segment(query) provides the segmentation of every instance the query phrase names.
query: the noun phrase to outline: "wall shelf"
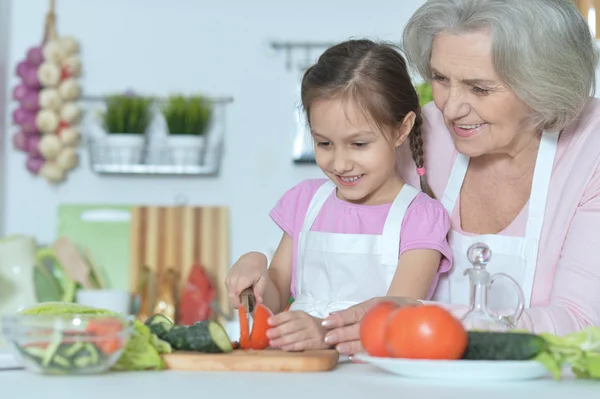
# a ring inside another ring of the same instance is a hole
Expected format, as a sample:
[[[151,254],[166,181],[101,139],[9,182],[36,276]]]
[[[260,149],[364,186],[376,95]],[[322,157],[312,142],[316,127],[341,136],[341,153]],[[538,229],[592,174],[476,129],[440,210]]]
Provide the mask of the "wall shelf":
[[[117,144],[112,140],[113,136],[105,131],[102,125],[102,106],[106,96],[100,95],[88,95],[82,97],[81,101],[85,103],[99,103],[95,109],[88,109],[82,128],[85,132],[83,136],[85,145],[88,151],[90,168],[94,173],[106,175],[162,175],[215,176],[219,174],[223,153],[225,129],[225,111],[226,105],[234,101],[232,97],[207,97],[213,104],[213,116],[210,127],[204,137],[204,145],[200,148],[193,148],[183,144],[175,145],[169,139],[168,129],[160,110],[160,105],[169,99],[165,97],[148,96],[153,99],[154,116],[153,121],[147,132],[143,137],[143,142],[136,146]]]
[[[193,175],[216,176],[219,172],[222,153],[222,146],[207,148],[201,157],[202,161],[198,163],[186,162],[182,163],[174,162],[175,158],[186,159],[180,155],[183,150],[191,152],[194,150],[175,149],[164,146],[152,148],[144,147],[142,151],[141,162],[128,163],[121,155],[121,148],[111,146],[97,140],[91,139],[87,142],[91,169],[98,174],[148,175]]]

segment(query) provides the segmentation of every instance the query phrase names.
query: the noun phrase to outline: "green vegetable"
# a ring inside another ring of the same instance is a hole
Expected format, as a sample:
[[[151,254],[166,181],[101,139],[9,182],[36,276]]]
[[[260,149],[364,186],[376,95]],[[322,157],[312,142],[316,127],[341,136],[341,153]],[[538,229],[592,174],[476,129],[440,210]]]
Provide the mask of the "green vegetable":
[[[153,369],[160,370],[164,368],[164,363],[160,355],[163,353],[171,353],[171,348],[169,344],[161,340],[153,334],[147,326],[136,320],[132,334],[127,343],[124,350],[116,364],[113,367],[114,370],[148,370]],[[94,308],[73,303],[55,302],[45,302],[23,310],[19,313],[33,315],[37,314],[52,315],[71,315],[75,314],[90,315],[114,315],[117,313],[107,310]]]
[[[206,353],[224,353],[231,352],[233,349],[230,338],[222,326],[217,321],[204,321],[198,322],[190,326],[180,326],[176,325],[166,317],[160,314],[155,314],[148,319],[145,323],[155,335],[169,343],[173,349],[185,351],[192,351]]]
[[[104,360],[104,353],[92,343],[77,342],[71,343],[62,343],[58,340],[50,344],[45,348],[37,346],[31,346],[19,347],[19,350],[24,357],[35,362],[47,372],[54,374],[65,374],[75,369],[94,369],[102,365]]]
[[[469,331],[467,349],[463,355],[463,359],[470,360],[529,360],[546,350],[548,346],[546,341],[541,337],[533,334],[517,332],[506,333],[500,332],[476,331]]]
[[[231,340],[221,325],[214,321],[202,321],[188,327],[185,335],[187,343],[191,350],[206,353],[225,353],[233,351]]]
[[[561,370],[564,365],[570,365],[574,374],[577,378],[590,379],[600,379],[600,327],[590,327],[561,337],[548,333],[544,333],[538,334],[548,342],[548,351],[543,352],[536,357],[536,360],[544,364],[552,373],[555,379],[559,379],[561,374]]]
[[[161,314],[155,314],[149,318],[144,324],[149,327],[153,334],[162,340],[164,340],[168,331],[173,328],[174,324],[170,319],[165,316]]]
[[[188,327],[184,326],[175,326],[165,335],[165,340],[170,343],[172,347],[176,350],[191,350],[191,346],[188,343],[186,337],[186,332]]]
[[[562,368],[569,364],[577,378],[594,379],[600,379],[600,327],[589,327],[587,328],[561,337],[548,333],[534,334],[523,331],[497,332],[470,331],[468,344],[463,359],[476,360],[532,360],[540,362],[550,371],[555,379],[560,379]]]

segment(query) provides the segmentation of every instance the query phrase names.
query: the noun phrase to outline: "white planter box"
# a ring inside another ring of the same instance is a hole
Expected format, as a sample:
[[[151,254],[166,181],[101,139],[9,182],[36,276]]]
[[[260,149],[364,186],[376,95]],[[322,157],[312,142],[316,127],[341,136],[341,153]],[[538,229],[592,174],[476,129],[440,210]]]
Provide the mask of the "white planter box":
[[[129,165],[142,163],[145,143],[145,134],[119,134],[113,133],[111,134],[107,134],[105,139],[106,147],[106,153],[101,155],[102,159],[106,159],[112,163],[125,164]]]
[[[167,146],[169,150],[169,163],[175,165],[181,166],[182,165],[199,165],[203,163],[203,158],[206,144],[206,140],[204,136],[170,134],[167,138]]]

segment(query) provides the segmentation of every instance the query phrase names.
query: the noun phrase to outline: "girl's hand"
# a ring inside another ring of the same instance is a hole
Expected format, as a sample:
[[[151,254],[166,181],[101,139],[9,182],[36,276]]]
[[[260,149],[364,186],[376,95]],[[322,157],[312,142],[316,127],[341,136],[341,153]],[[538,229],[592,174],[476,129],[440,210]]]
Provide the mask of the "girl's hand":
[[[225,284],[232,308],[237,308],[240,304],[240,295],[243,290],[250,287],[254,287],[254,295],[257,302],[262,303],[265,289],[269,278],[268,271],[268,263],[265,255],[257,252],[252,252],[244,255],[231,267],[225,281]]]
[[[309,315],[303,311],[284,311],[269,318],[268,322],[271,327],[267,332],[271,347],[275,347],[287,351],[297,351],[321,349],[325,349],[329,347],[324,341],[325,331],[321,324],[323,320]]]

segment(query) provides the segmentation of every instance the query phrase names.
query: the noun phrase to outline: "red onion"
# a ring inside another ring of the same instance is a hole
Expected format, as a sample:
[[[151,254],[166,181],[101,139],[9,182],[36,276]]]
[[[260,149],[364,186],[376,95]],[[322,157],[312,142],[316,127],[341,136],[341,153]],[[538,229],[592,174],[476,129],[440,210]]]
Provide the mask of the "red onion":
[[[34,112],[27,112],[25,118],[25,120],[20,124],[23,131],[28,134],[34,134],[38,133],[38,130],[36,122],[36,113]]]
[[[29,91],[28,87],[24,84],[18,84],[13,90],[13,99],[20,102],[26,96]]]
[[[30,67],[26,61],[22,61],[17,64],[16,71],[17,76],[18,76],[24,79],[27,73],[30,69]]]
[[[32,135],[28,135],[27,138],[26,149],[25,151],[32,157],[41,157],[41,154],[39,150],[39,143],[41,138],[39,134],[36,134]]]
[[[29,156],[26,162],[26,166],[27,170],[31,172],[32,174],[37,175],[42,167],[44,163],[44,161],[41,157],[33,156]]]
[[[25,108],[21,106],[13,111],[12,116],[14,125],[15,124],[20,125],[24,123],[27,119],[27,116],[28,112]]]
[[[39,103],[38,92],[36,91],[29,91],[23,99],[21,103],[24,108],[29,111],[37,112],[38,111],[40,107]]]
[[[24,83],[30,88],[36,90],[40,89],[40,82],[39,82],[37,70],[32,68],[28,70],[23,78]]]
[[[13,145],[15,149],[26,152],[27,150],[27,144],[28,138],[27,136],[22,130],[15,133],[12,138],[13,140]]]
[[[27,52],[27,54],[26,59],[28,64],[34,67],[36,67],[40,65],[44,60],[43,53],[43,51],[41,47],[31,47]]]

